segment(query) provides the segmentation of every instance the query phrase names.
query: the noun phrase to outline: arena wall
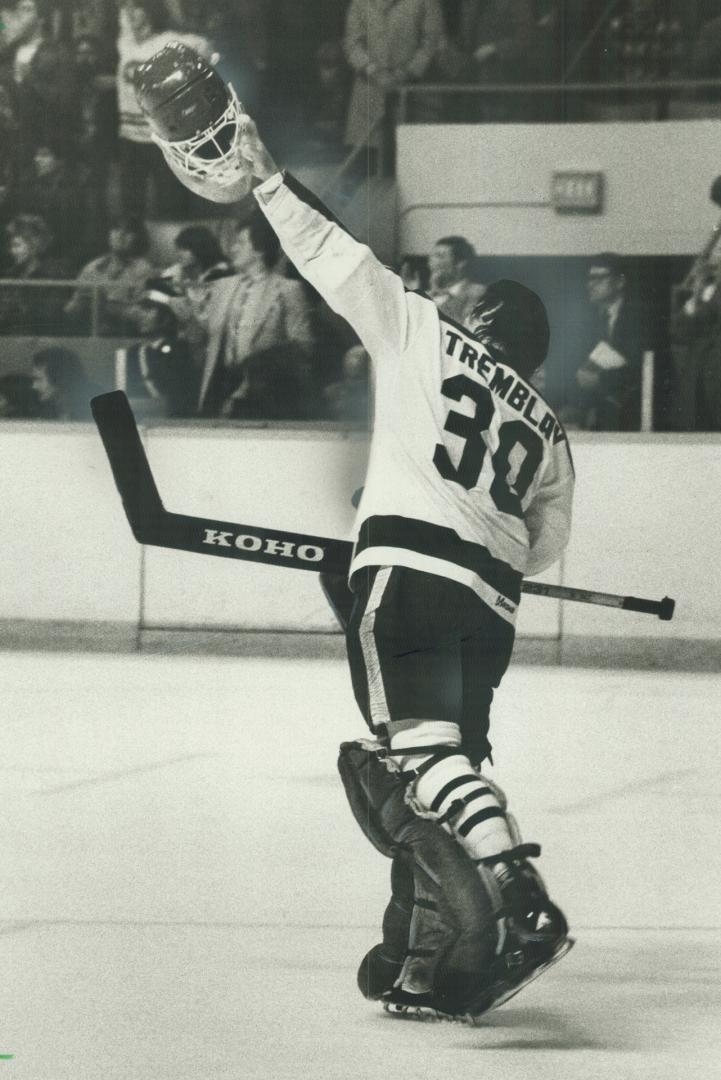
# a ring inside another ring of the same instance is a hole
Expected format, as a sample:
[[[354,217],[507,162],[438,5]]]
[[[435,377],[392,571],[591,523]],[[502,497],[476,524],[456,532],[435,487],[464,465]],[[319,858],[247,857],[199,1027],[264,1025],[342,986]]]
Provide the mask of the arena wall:
[[[3,561],[0,618],[3,624],[92,626],[99,636],[108,625],[125,627],[131,637],[143,630],[184,629],[334,632],[336,628],[314,575],[138,546],[132,538],[98,437],[93,426],[16,423],[0,426],[6,513],[0,521]],[[674,622],[598,607],[526,597],[521,609],[519,636],[562,645],[572,641],[591,658],[596,642],[657,642],[659,663],[672,667],[679,643],[717,642],[721,635],[721,616],[713,583],[721,531],[721,506],[708,493],[721,489],[721,436],[689,436],[576,434],[572,441],[579,480],[573,538],[562,564],[540,576],[575,586],[659,598],[668,593],[678,600]],[[351,493],[362,484],[367,447],[366,435],[327,427],[235,427],[184,425],[144,425],[143,435],[164,503],[170,511],[343,538],[352,523]]]
[[[440,235],[463,234],[479,251],[488,255],[586,255],[595,251],[615,250],[625,255],[669,255],[694,254],[703,246],[718,218],[718,210],[708,198],[711,183],[718,174],[721,119],[610,124],[546,124],[539,139],[537,125],[405,125],[398,130],[399,239],[401,252],[426,253]],[[558,213],[551,204],[552,175],[559,171],[599,172],[603,174],[603,204],[601,213]]]

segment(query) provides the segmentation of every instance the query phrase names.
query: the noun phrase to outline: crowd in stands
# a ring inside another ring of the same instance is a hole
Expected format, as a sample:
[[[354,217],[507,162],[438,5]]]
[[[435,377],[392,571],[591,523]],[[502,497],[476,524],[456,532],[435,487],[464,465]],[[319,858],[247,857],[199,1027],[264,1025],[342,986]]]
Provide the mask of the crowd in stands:
[[[245,208],[229,222],[177,183],[154,146],[131,87],[134,68],[170,39],[183,40],[214,61],[261,124],[270,144],[284,161],[340,162],[353,146],[380,147],[391,130],[399,86],[411,84],[460,85],[587,80],[630,83],[682,77],[715,77],[721,70],[721,0],[622,0],[611,10],[605,0],[260,0],[0,0],[0,279],[0,334],[66,338],[90,332],[120,338],[127,386],[171,415],[258,419],[368,419],[368,358],[350,333],[287,264],[262,217]],[[582,349],[564,407],[568,423],[603,430],[637,427],[640,344],[624,338],[624,268],[605,255],[589,270],[590,344]],[[32,375],[6,374],[0,380],[0,415],[82,418],[83,371],[79,357],[60,343],[37,353]],[[441,237],[428,256],[406,255],[398,268],[407,286],[427,292],[450,317],[466,323],[485,286],[478,280],[476,253],[463,237]],[[526,99],[509,96],[448,96],[430,91],[412,104],[411,119],[480,121],[528,118]],[[703,370],[716,301],[708,289],[674,314],[674,334]],[[176,221],[175,259],[169,266],[153,256],[147,221]],[[614,293],[609,313],[601,285]]]

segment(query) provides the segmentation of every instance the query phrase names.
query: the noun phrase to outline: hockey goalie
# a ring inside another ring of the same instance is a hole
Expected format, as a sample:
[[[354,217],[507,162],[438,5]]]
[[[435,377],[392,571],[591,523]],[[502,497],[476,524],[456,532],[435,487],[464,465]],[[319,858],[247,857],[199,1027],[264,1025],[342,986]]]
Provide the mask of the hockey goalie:
[[[360,963],[361,992],[396,1014],[473,1020],[512,995],[570,948],[566,919],[553,903],[531,861],[541,848],[522,842],[501,790],[480,772],[492,749],[488,738],[490,703],[510,661],[523,577],[543,570],[559,558],[569,538],[574,473],[565,431],[529,381],[546,357],[550,331],[541,298],[520,283],[506,280],[489,284],[468,328],[447,320],[426,295],[405,291],[401,279],[351,236],[314,195],[277,166],[236,96],[206,61],[183,45],[171,44],[137,69],[137,96],[169,167],[192,191],[212,201],[228,203],[252,193],[290,260],[333,310],[348,321],[372,359],[375,394],[374,432],[365,486],[357,510],[349,577],[334,586],[334,602],[345,628],[353,691],[372,738],[342,745],[338,767],[351,808],[365,835],[391,863],[391,898],[383,918],[382,939]]]

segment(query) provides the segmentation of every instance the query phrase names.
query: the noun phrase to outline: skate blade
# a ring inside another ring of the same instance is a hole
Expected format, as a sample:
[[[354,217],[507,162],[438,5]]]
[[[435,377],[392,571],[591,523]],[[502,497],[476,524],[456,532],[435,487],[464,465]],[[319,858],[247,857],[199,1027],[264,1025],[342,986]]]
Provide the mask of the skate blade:
[[[575,938],[567,937],[559,946],[555,953],[544,963],[536,967],[520,982],[509,987],[503,991],[488,1004],[478,1011],[473,1013],[473,1018],[477,1019],[504,1004],[566,955],[575,943]]]
[[[469,1014],[449,1014],[428,1006],[418,1006],[387,1002],[383,1006],[384,1011],[393,1018],[398,1019],[429,1023],[460,1023],[474,1026],[476,1019]]]

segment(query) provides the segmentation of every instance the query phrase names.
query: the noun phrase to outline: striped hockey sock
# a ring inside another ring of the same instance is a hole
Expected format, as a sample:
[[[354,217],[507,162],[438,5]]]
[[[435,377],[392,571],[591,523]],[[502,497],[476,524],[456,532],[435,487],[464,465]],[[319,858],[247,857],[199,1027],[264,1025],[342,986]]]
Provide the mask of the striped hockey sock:
[[[391,737],[391,753],[403,771],[417,774],[414,783],[414,795],[421,807],[442,815],[449,815],[447,820],[458,841],[473,860],[488,859],[512,848],[514,844],[503,807],[495,791],[472,767],[468,758],[461,752],[448,754],[448,750],[461,745],[460,730],[456,724],[439,721],[422,721],[412,728]],[[428,746],[428,754],[419,753]],[[415,751],[404,755],[404,750]]]

